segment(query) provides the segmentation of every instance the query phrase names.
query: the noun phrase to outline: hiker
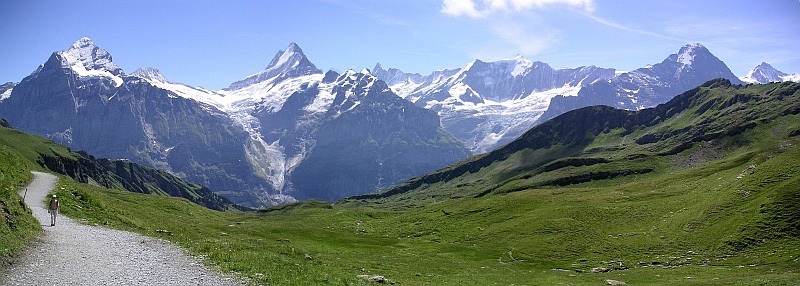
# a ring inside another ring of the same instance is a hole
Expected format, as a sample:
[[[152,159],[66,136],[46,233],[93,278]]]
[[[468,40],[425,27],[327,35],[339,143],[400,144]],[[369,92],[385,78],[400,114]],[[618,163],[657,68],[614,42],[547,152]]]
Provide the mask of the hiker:
[[[50,213],[51,221],[51,226],[55,226],[56,218],[56,216],[60,210],[60,206],[56,195],[54,194],[51,199],[48,205],[48,212]]]

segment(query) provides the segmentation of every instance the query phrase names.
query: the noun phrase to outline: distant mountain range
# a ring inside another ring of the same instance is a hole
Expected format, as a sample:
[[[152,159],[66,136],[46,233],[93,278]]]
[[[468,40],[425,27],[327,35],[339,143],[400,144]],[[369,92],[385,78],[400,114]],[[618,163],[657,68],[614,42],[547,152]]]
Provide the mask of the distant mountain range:
[[[373,69],[373,74],[386,81],[397,94],[418,105],[437,111],[442,118],[442,124],[445,129],[460,138],[474,153],[484,153],[506,144],[536,125],[567,111],[590,105],[606,105],[624,109],[635,110],[651,107],[667,101],[676,95],[711,79],[724,78],[736,83],[748,82],[765,83],[777,81],[798,81],[800,75],[786,75],[769,67],[756,68],[756,76],[765,73],[770,77],[759,77],[754,80],[738,79],[726,65],[701,44],[694,43],[685,46],[659,63],[628,72],[615,74],[615,69],[591,66],[572,69],[555,69],[543,62],[533,62],[520,57],[492,62],[474,61],[463,68],[437,71],[428,75],[410,74],[391,68],[387,69],[379,64]]]
[[[747,75],[739,78],[743,82],[749,83],[766,84],[772,82],[783,82],[785,81],[800,82],[800,74],[788,74],[780,71],[776,69],[766,62],[762,62],[752,70],[749,71]]]
[[[41,66],[17,85],[5,85],[0,106],[0,115],[17,128],[44,136],[74,149],[86,150],[100,157],[123,158],[161,169],[206,186],[237,203],[255,207],[311,198],[334,200],[347,196],[376,191],[465,158],[471,154],[457,139],[440,128],[438,116],[433,112],[414,105],[398,97],[381,81],[369,74],[349,71],[340,75],[332,72],[323,74],[311,64],[296,44],[278,53],[265,70],[234,83],[226,90],[212,91],[169,81],[154,68],[146,68],[127,74],[114,64],[110,54],[97,46],[89,38],[81,38],[66,51],[56,52]]]
[[[666,102],[682,92],[697,86],[706,81],[717,78],[727,79],[736,84],[742,83],[730,70],[726,65],[702,45],[695,43],[682,47],[677,54],[672,54],[661,62],[625,73],[606,81],[599,81],[580,90],[576,96],[560,95],[553,98],[547,110],[539,120],[540,123],[568,111],[587,106],[604,105],[631,110],[638,110]]]
[[[614,70],[591,66],[572,69],[554,69],[545,63],[528,61],[520,56],[514,59],[491,62],[476,60],[460,70],[445,70],[425,76],[405,74],[395,69],[384,70],[379,64],[374,68],[373,73],[388,83],[397,94],[420,106],[437,111],[442,118],[442,124],[444,128],[464,141],[473,152],[482,153],[493,149],[512,140],[534,125],[536,120],[547,107],[550,100],[554,95],[575,93],[583,87],[596,81],[614,78]]]
[[[277,53],[263,70],[216,91],[170,81],[155,68],[142,68],[128,74],[113,63],[111,55],[84,37],[64,51],[53,53],[45,63],[19,82],[0,85],[0,115],[17,128],[44,136],[74,149],[84,149],[100,157],[123,158],[160,169],[207,187],[235,202],[252,207],[264,206],[312,198],[330,200],[377,191],[467,158],[470,154],[487,152],[508,143],[543,121],[579,107],[601,104],[631,110],[652,107],[713,78],[725,78],[734,83],[797,80],[797,76],[784,74],[764,63],[739,81],[722,62],[700,44],[689,44],[657,64],[617,75],[615,69],[590,66],[562,70],[520,57],[492,62],[476,60],[463,68],[437,71],[427,75],[411,74],[378,65],[371,71],[322,72],[310,61],[296,43]]]

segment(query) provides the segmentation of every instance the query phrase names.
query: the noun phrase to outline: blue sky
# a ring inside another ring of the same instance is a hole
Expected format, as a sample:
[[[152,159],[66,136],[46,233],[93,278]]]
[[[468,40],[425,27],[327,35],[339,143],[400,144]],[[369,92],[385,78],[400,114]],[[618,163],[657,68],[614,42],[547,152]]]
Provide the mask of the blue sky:
[[[45,62],[52,52],[66,49],[80,37],[86,36],[111,53],[115,63],[128,72],[144,66],[157,67],[170,80],[217,90],[263,69],[278,50],[286,48],[290,42],[298,43],[312,62],[322,70],[371,68],[377,63],[409,72],[428,73],[434,70],[462,67],[474,59],[492,60],[522,56],[558,67],[593,65],[628,70],[659,62],[689,42],[701,42],[740,76],[764,60],[784,72],[800,73],[800,0],[725,1],[545,0],[387,0],[187,1],[124,1],[0,1],[0,81],[19,81]]]

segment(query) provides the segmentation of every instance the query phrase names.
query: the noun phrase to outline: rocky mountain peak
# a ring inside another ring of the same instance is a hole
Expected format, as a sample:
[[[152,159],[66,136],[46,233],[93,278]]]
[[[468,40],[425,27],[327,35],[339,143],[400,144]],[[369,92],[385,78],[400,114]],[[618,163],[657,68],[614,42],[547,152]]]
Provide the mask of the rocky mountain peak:
[[[774,69],[774,67],[770,65],[770,64],[766,62],[763,62],[756,66],[756,69]]]
[[[95,46],[93,42],[90,38],[86,37],[82,37],[74,43],[72,45],[70,49],[78,49],[90,47]]]
[[[295,43],[291,43],[285,50],[279,50],[277,54],[273,58],[265,70],[273,69],[278,68],[282,68],[286,69],[295,67],[302,64],[310,64],[310,63],[300,47]]]
[[[335,97],[331,106],[331,111],[338,114],[350,110],[361,103],[360,102],[369,96],[385,94],[391,94],[395,96],[388,87],[386,83],[370,73],[366,68],[357,73],[353,68],[339,75],[335,82],[335,86],[332,91]]]
[[[753,71],[753,75],[760,75],[768,79],[773,80],[778,80],[782,76],[786,76],[787,74],[778,70],[766,62],[762,62],[762,63],[755,67]]]
[[[763,62],[757,66],[753,69],[748,72],[746,76],[740,78],[742,81],[750,83],[758,83],[765,84],[771,82],[779,82],[787,80],[792,81],[794,77],[775,68],[768,63]]]
[[[356,94],[360,94],[363,92],[355,92],[358,90],[366,91],[370,89],[376,81],[379,81],[378,77],[371,74],[369,70],[365,68],[358,72],[352,69],[342,74],[337,78],[336,82],[339,86],[350,89]]]
[[[134,71],[131,75],[146,79],[153,81],[168,83],[170,82],[161,74],[161,73],[158,69],[150,67],[143,67],[145,68],[140,68]]]
[[[291,42],[287,48],[286,52],[287,51],[289,51],[302,53],[302,50],[297,43],[293,42]]]
[[[105,71],[117,76],[123,74],[122,69],[114,64],[112,60],[112,56],[105,50],[99,47],[88,37],[83,37],[72,44],[68,50],[56,53],[60,56],[61,67],[69,67],[80,73],[86,71]]]
[[[677,55],[676,61],[682,64],[687,65],[692,65],[698,55],[706,55],[710,54],[710,51],[700,43],[691,43],[682,47]]]
[[[513,58],[487,62],[476,59],[466,66],[462,71],[464,74],[474,74],[481,77],[490,74],[496,77],[502,77],[506,76],[517,77],[521,76],[526,73],[534,66],[534,62],[524,58],[520,55],[518,55]]]
[[[374,66],[373,71],[377,72],[378,71],[387,71],[380,63],[376,63],[375,68]]]
[[[406,73],[396,68],[390,68],[386,69],[378,62],[375,67],[371,71],[371,73],[385,82],[390,85],[402,84],[406,84],[411,82],[416,83],[422,83],[425,79],[426,76],[421,75],[418,73]]]
[[[652,107],[670,100],[682,92],[693,88],[709,80],[723,78],[734,84],[742,83],[719,58],[714,55],[704,46],[698,43],[691,43],[680,48],[678,53],[670,55],[660,63],[643,67],[630,72],[624,73],[607,81],[597,81],[581,89],[576,96],[556,96],[551,100],[547,110],[538,121],[543,122],[565,112],[583,107],[597,105],[605,105],[623,109],[636,110]]]
[[[311,63],[297,43],[291,43],[285,50],[280,50],[272,59],[266,68],[260,72],[249,76],[242,80],[232,83],[227,90],[237,90],[255,84],[270,80],[274,83],[290,78],[313,74],[322,73],[313,63]]]
[[[104,82],[110,86],[117,87],[121,86],[124,82],[122,77],[124,73],[122,69],[113,63],[111,55],[105,50],[95,45],[93,41],[87,37],[83,37],[71,45],[69,49],[52,53],[49,59],[35,71],[31,75],[36,75],[43,72],[59,74],[80,80],[82,82],[91,82],[99,80]]]
[[[714,55],[704,45],[697,43],[692,43],[681,47],[677,54],[672,54],[660,63],[640,69],[628,73],[634,77],[640,77],[644,75],[657,78],[667,84],[679,89],[686,88],[690,88],[703,82],[715,78],[725,78],[730,80],[736,84],[742,83],[730,70],[727,65]],[[665,101],[671,98],[674,94],[669,95],[665,94],[666,97],[658,101]],[[675,93],[680,92],[680,90],[672,90],[668,93]]]
[[[775,68],[768,63],[764,62],[762,62],[762,63],[755,67],[753,71],[755,73],[760,74],[773,79],[777,79],[782,76],[786,76],[787,74]]]

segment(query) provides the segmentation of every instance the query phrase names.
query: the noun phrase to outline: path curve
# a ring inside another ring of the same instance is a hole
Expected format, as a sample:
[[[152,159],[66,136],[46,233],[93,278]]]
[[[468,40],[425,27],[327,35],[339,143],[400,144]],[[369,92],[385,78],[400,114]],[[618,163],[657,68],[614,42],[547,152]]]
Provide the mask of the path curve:
[[[35,178],[28,187],[25,201],[41,224],[44,231],[33,245],[14,261],[11,266],[0,273],[0,285],[240,285],[239,280],[214,273],[175,245],[167,241],[144,236],[134,233],[81,224],[71,219],[59,215],[55,228],[50,226],[50,219],[43,202],[46,195],[54,188],[57,177],[47,173],[33,172]]]

